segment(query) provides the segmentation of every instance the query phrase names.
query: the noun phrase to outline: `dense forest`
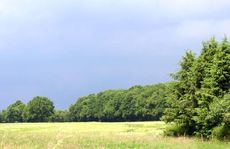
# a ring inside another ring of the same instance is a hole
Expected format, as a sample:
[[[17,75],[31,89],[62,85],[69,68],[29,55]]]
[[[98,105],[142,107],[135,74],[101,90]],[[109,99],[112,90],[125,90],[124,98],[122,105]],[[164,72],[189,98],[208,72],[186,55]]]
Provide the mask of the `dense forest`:
[[[197,56],[191,51],[186,52],[180,63],[180,69],[175,73],[171,75],[173,79],[172,82],[146,86],[134,86],[126,90],[109,90],[95,94],[91,94],[80,98],[66,110],[56,110],[51,100],[46,97],[35,97],[26,104],[19,100],[12,104],[0,113],[0,122],[54,122],[77,121],[141,121],[162,120],[173,125],[164,132],[167,135],[181,136],[179,135],[198,136],[203,138],[207,138],[215,137],[221,139],[230,139],[230,44],[225,37],[220,43],[213,38],[208,41],[204,42],[201,50],[201,54]]]
[[[168,107],[167,102],[166,104],[167,97],[170,93],[170,87],[172,83],[162,83],[160,84],[144,86],[134,86],[129,89],[125,90],[109,90],[96,94],[92,94],[84,97],[80,97],[75,104],[71,105],[68,110],[56,110],[52,101],[46,97],[35,97],[26,105],[21,101],[19,100],[14,103],[9,105],[7,109],[2,111],[0,115],[0,121],[3,122],[54,122],[77,121],[140,121],[155,120],[159,120],[163,113],[166,107]]]

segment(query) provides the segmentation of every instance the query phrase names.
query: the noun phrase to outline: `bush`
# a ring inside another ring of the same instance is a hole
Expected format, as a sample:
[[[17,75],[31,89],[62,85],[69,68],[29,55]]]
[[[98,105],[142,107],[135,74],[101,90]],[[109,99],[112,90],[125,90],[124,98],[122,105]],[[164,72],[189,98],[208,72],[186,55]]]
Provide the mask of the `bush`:
[[[213,137],[219,140],[229,140],[230,138],[230,127],[226,125],[220,125],[222,126],[215,127],[212,132]]]
[[[213,137],[219,140],[230,140],[230,113],[226,113],[224,116],[223,120],[223,124],[220,126],[214,128],[212,132]]]
[[[164,135],[167,136],[184,136],[185,134],[185,128],[182,126],[175,124],[171,124],[173,125],[168,126],[164,132]]]

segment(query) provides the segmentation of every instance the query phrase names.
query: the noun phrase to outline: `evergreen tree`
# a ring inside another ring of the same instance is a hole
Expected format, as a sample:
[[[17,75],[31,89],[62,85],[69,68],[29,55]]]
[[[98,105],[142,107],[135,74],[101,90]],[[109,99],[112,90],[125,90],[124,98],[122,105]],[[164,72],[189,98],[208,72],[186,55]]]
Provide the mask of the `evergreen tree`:
[[[170,100],[171,107],[165,110],[165,114],[163,118],[166,122],[174,122],[177,128],[169,130],[167,134],[175,134],[180,135],[185,134],[202,136],[207,138],[218,131],[216,130],[225,130],[225,128],[229,128],[228,125],[228,115],[230,107],[229,102],[225,96],[229,94],[230,86],[230,45],[226,38],[219,44],[213,37],[211,40],[203,43],[203,47],[201,51],[201,55],[196,59],[191,53],[186,53],[186,54],[181,63],[181,67],[180,71],[173,75],[176,82],[174,85],[174,93]],[[226,132],[226,134],[222,133],[222,135],[228,135]]]
[[[180,64],[181,68],[178,72],[172,75],[176,82],[174,85],[174,94],[173,98],[169,101],[171,108],[170,108],[165,111],[165,115],[162,119],[166,121],[166,122],[170,122],[174,121],[180,128],[181,126],[181,133],[191,135],[193,132],[195,128],[194,127],[194,121],[192,118],[194,114],[194,113],[193,109],[197,106],[197,102],[194,95],[195,95],[194,79],[193,78],[194,75],[192,70],[193,70],[194,63],[196,59],[194,53],[190,51],[187,51]]]

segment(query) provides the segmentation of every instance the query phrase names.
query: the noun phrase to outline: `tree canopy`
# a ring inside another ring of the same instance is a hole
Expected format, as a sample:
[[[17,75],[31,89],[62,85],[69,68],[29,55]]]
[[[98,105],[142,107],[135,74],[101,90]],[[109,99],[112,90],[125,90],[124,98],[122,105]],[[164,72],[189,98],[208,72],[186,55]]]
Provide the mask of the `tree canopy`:
[[[52,101],[46,97],[36,96],[27,104],[26,109],[25,116],[27,121],[30,122],[45,122],[49,121],[49,117],[54,113],[54,106]]]
[[[230,44],[226,38],[225,38],[219,43],[213,38],[208,41],[203,43],[203,47],[201,51],[201,54],[197,57],[190,51],[186,53],[182,60],[180,64],[181,67],[179,71],[172,75],[175,81],[173,96],[169,101],[170,107],[166,109],[164,117],[162,119],[168,122],[173,122],[178,128],[174,130],[173,134],[188,135],[195,135],[204,137],[208,138],[215,134],[216,130],[224,129],[230,127],[229,123],[230,105],[229,95],[230,93]],[[225,131],[224,137],[230,136],[230,131]]]
[[[22,122],[24,121],[23,114],[26,106],[25,105],[22,101],[18,100],[16,102],[8,106],[7,110],[5,112],[5,118],[6,122]]]
[[[79,98],[75,104],[71,105],[69,109],[71,121],[140,121],[155,120],[159,120],[162,115],[164,110],[167,106],[166,102],[167,98],[170,93],[169,86],[172,84],[170,83],[161,84],[146,86],[134,86],[127,90],[109,90],[95,94],[91,94],[91,95]]]
[[[55,110],[53,103],[49,98],[45,97],[37,96],[30,100],[26,105],[20,101],[16,101],[15,103],[11,105],[5,110],[0,113],[0,122],[56,122],[79,121],[140,121],[155,120],[159,120],[163,113],[166,107],[168,107],[167,101],[169,96],[171,93],[171,87],[173,83],[160,83],[160,84],[144,86],[134,86],[126,90],[108,90],[95,94],[91,94],[87,96],[81,97],[67,110]]]

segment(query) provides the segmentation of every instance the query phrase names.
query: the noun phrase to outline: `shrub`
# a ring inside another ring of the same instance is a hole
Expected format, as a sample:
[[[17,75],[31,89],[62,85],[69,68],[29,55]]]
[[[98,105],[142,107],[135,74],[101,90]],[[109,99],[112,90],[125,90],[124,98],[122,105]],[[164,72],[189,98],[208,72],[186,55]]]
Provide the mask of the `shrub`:
[[[182,126],[175,124],[173,124],[171,125],[165,128],[167,129],[164,131],[164,135],[167,136],[181,136],[185,135],[185,128]]]
[[[219,140],[229,140],[230,138],[230,127],[226,125],[220,125],[222,126],[215,127],[212,132],[213,137]]]

